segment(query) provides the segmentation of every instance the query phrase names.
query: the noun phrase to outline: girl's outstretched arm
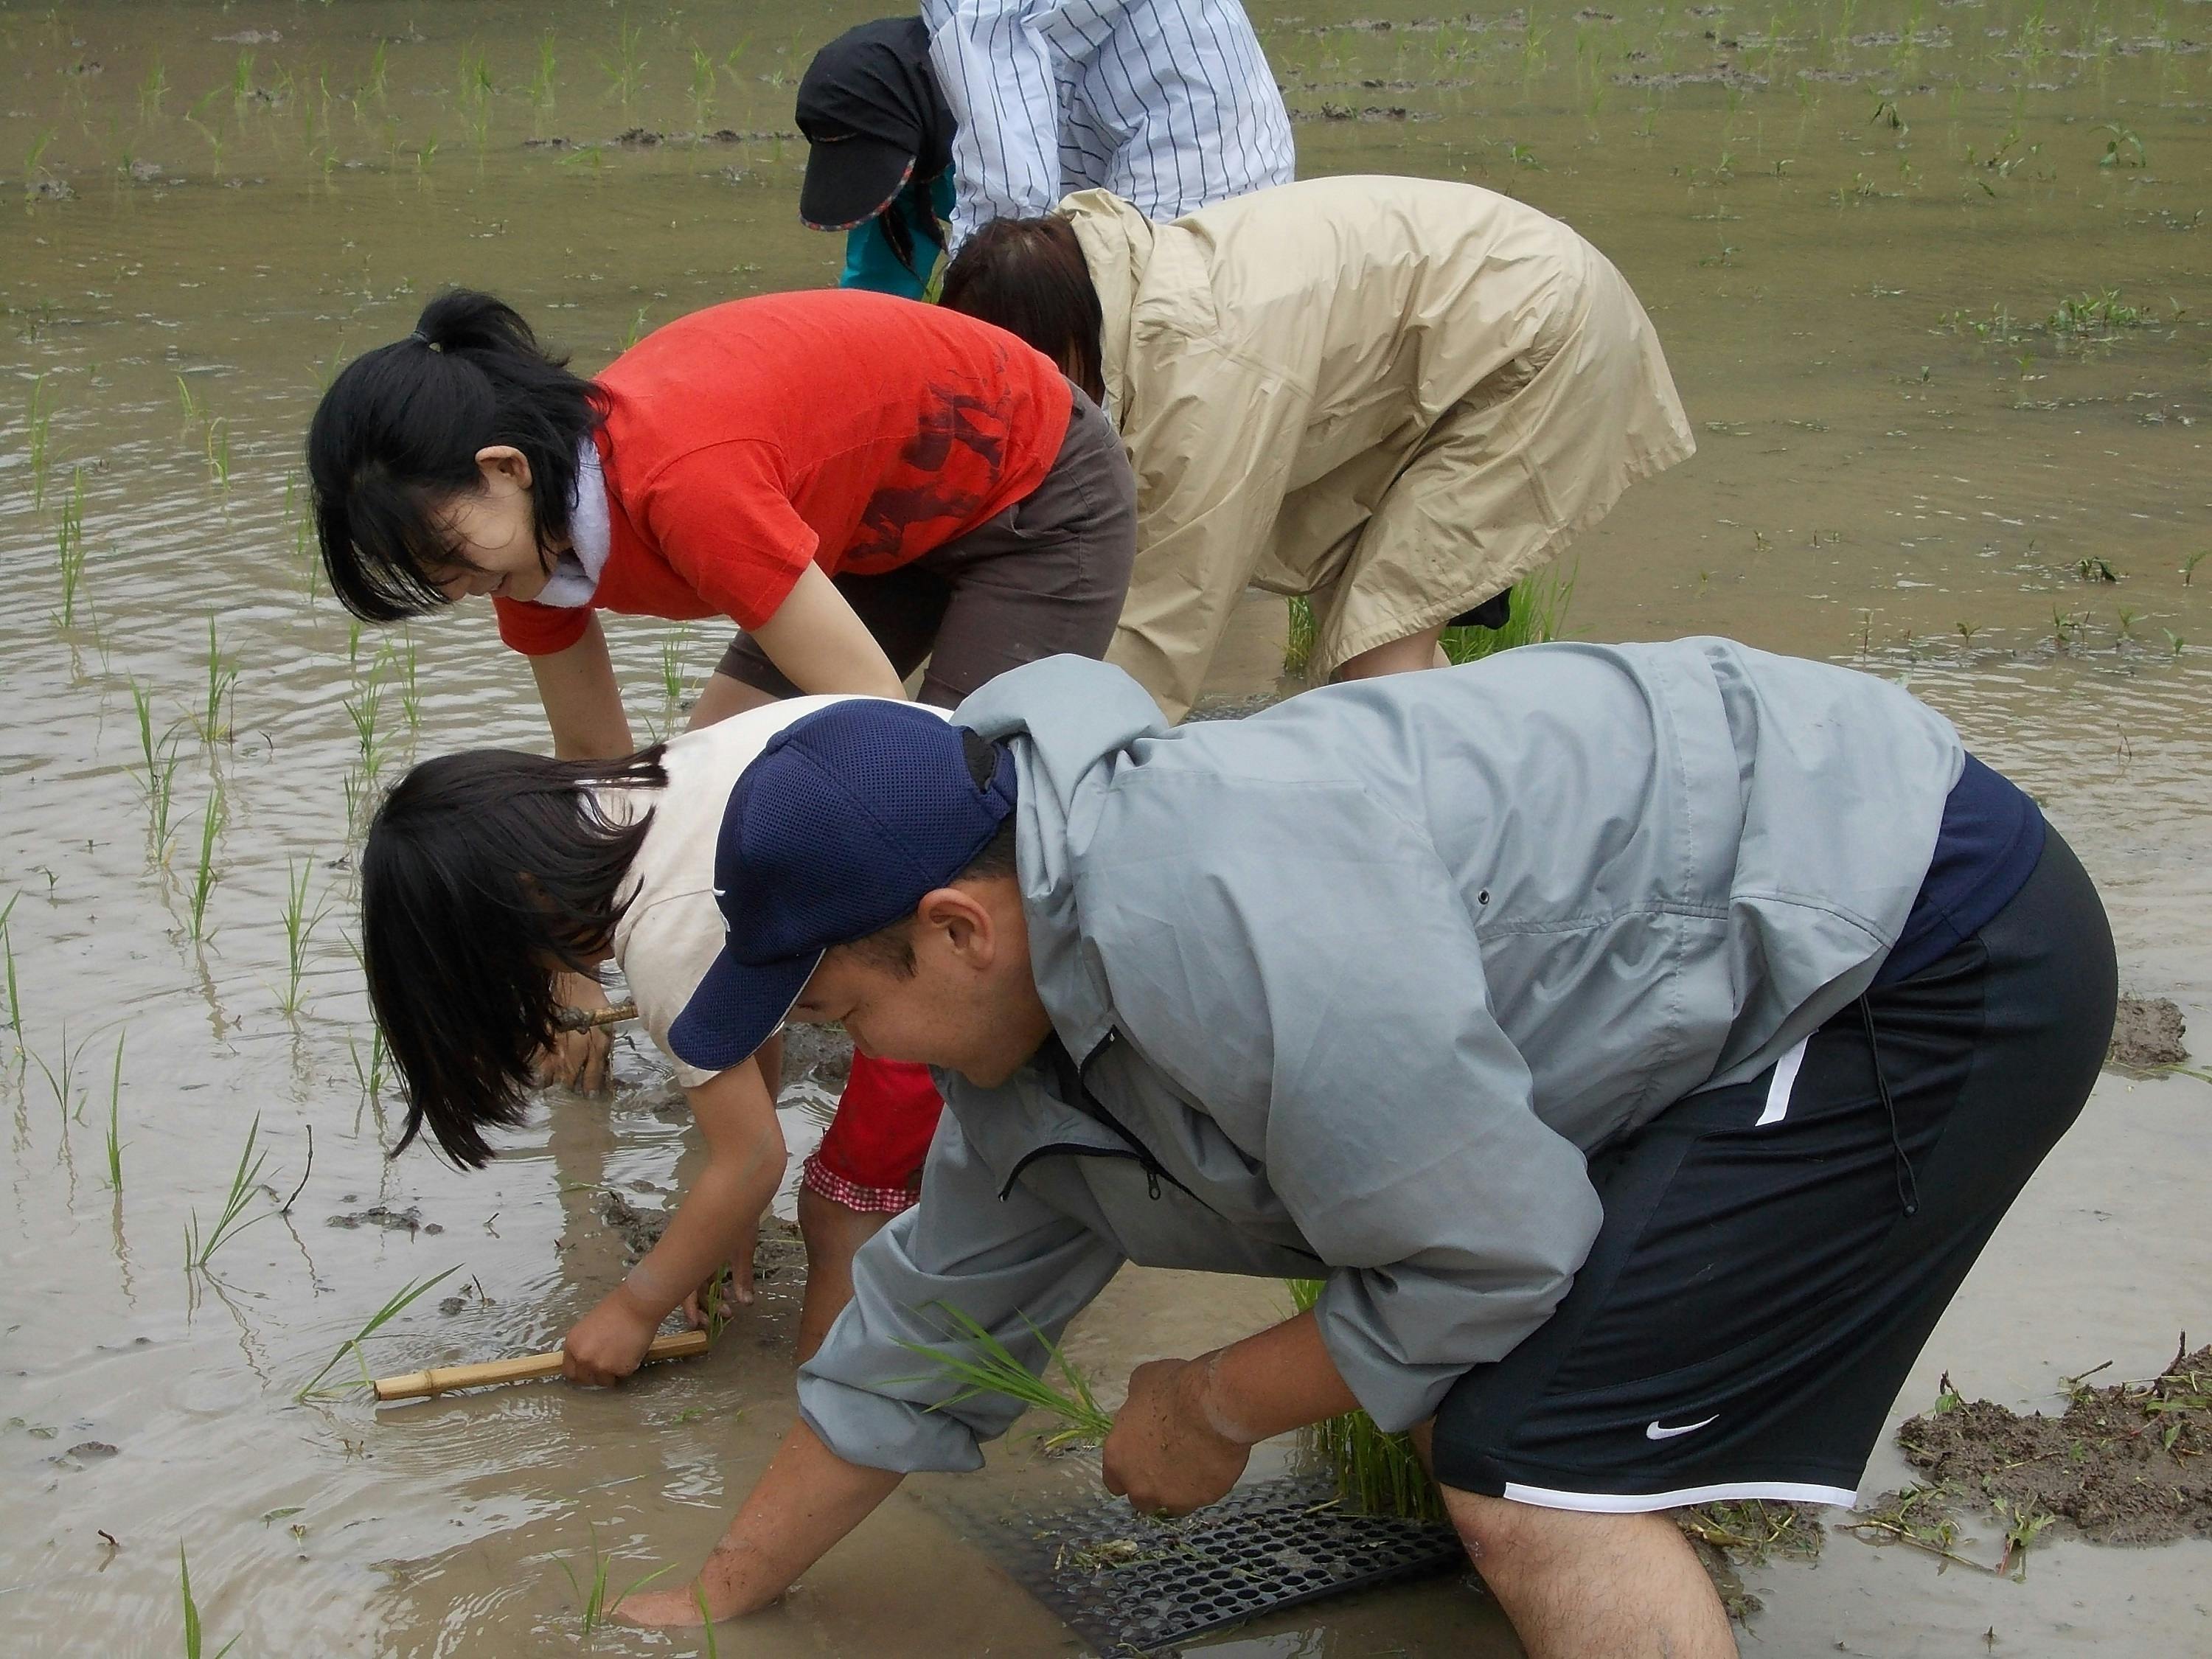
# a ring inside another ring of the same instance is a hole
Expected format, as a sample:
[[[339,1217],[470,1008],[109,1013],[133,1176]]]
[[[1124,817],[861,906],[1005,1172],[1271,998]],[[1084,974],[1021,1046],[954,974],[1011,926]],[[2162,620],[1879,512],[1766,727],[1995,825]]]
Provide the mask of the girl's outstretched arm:
[[[618,758],[633,753],[635,747],[605,637],[596,616],[587,615],[584,632],[574,644],[557,653],[530,659],[554,741],[556,757],[562,759]]]
[[[883,649],[829,576],[810,562],[771,617],[750,632],[763,653],[803,694],[862,694],[901,699],[904,695],[901,679]]]
[[[572,1328],[564,1343],[563,1372],[572,1381],[598,1385],[613,1382],[637,1368],[661,1320],[734,1255],[739,1265],[736,1287],[740,1302],[751,1301],[750,1251],[759,1221],[783,1177],[787,1155],[781,1131],[759,1067],[749,1060],[716,1074],[686,1094],[708,1145],[708,1164],[691,1184],[659,1241],[622,1283]]]
[[[773,1602],[807,1569],[878,1506],[899,1486],[902,1475],[847,1462],[830,1450],[803,1420],[793,1424],[769,1467],[690,1586],[634,1593],[617,1603],[615,1616],[632,1624],[654,1627],[699,1625],[702,1615],[718,1620],[757,1611]]]

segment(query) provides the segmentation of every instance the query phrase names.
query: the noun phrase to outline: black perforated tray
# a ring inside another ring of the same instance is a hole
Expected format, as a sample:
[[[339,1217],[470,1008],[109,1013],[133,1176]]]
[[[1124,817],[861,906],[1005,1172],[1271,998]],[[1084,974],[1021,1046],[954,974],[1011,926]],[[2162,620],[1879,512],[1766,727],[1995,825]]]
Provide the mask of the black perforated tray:
[[[1334,1487],[1326,1480],[1285,1479],[1249,1486],[1180,1521],[1158,1522],[1134,1516],[1125,1500],[1113,1499],[1059,1516],[967,1516],[987,1534],[990,1552],[1009,1572],[1102,1656],[1169,1655],[1194,1638],[1299,1603],[1445,1571],[1467,1561],[1450,1528],[1400,1517],[1350,1513],[1334,1502]]]

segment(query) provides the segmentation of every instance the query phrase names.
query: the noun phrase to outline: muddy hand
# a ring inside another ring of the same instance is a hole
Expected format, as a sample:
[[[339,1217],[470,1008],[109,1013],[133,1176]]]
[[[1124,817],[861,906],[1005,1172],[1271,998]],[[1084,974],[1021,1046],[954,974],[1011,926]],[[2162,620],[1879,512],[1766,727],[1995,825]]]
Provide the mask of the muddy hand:
[[[542,1085],[562,1085],[591,1094],[602,1091],[608,1084],[613,1036],[610,1028],[599,1027],[582,1030],[558,1032],[538,1058],[538,1077]],[[556,1002],[571,1007],[598,1011],[611,1006],[597,979],[567,972],[555,977]]]
[[[608,1386],[620,1381],[640,1367],[659,1322],[644,1316],[630,1305],[619,1290],[601,1301],[570,1329],[563,1344],[562,1373],[569,1381],[591,1386]]]
[[[1132,1372],[1127,1397],[1103,1446],[1102,1476],[1108,1491],[1128,1499],[1141,1514],[1182,1515],[1218,1500],[1234,1486],[1249,1459],[1249,1448],[1224,1437],[1211,1425],[1201,1399],[1209,1375],[1203,1363],[1164,1359],[1143,1364]]]

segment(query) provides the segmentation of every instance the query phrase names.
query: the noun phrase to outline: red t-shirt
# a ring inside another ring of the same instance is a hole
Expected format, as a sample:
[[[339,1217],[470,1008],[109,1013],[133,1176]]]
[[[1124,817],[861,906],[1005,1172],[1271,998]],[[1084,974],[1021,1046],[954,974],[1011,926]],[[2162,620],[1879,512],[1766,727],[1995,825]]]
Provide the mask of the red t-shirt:
[[[752,629],[774,614],[810,560],[830,574],[885,572],[972,530],[1034,491],[1058,455],[1071,412],[1070,386],[1049,359],[1003,330],[932,305],[857,290],[827,289],[750,297],[690,314],[647,336],[597,377],[611,406],[598,439],[610,507],[610,550],[590,607],[682,620],[721,616]],[[549,654],[574,644],[585,630],[586,610],[495,598],[502,640],[526,655]]]

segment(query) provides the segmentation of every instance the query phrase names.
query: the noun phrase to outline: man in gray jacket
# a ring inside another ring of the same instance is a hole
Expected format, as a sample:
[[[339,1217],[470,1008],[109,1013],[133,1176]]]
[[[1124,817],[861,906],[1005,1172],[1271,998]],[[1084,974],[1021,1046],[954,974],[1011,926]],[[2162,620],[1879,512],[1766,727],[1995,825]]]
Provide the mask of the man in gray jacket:
[[[1165,729],[1136,684],[1108,665],[1055,658],[1001,676],[945,720],[903,705],[854,699],[797,722],[771,742],[732,792],[716,866],[729,942],[670,1036],[688,1062],[726,1066],[788,1018],[842,1022],[865,1052],[937,1065],[947,1105],[920,1202],[858,1256],[854,1298],[799,1380],[801,1418],[697,1582],[717,1618],[764,1606],[913,1470],[972,1468],[1018,1407],[915,1375],[909,1343],[943,1345],[955,1309],[1032,1359],[1124,1262],[1328,1280],[1314,1310],[1204,1357],[1139,1366],[1103,1454],[1105,1483],[1146,1510],[1188,1511],[1225,1493],[1256,1442],[1359,1405],[1387,1430],[1426,1425],[1436,1476],[1468,1549],[1533,1656],[1734,1653],[1721,1604],[1664,1510],[1725,1497],[1847,1503],[1905,1371],[1999,1218],[2088,1095],[2111,1027],[2116,972],[2103,912],[2079,865],[2027,795],[1970,757],[1942,717],[1875,678],[1709,639],[1637,647],[1533,647],[1477,665],[1313,691],[1246,720]],[[627,1600],[640,1623],[696,1621],[690,1589]]]

